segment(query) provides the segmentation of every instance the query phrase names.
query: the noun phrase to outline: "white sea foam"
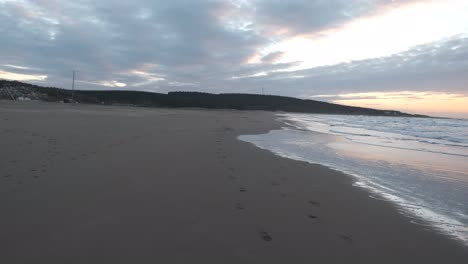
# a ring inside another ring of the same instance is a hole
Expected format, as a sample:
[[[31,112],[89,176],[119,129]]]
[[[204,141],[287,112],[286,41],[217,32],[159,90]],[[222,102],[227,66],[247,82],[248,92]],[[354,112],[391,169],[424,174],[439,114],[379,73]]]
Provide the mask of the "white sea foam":
[[[320,164],[353,176],[356,180],[355,185],[368,190],[372,193],[371,197],[392,201],[417,224],[430,225],[468,244],[468,120],[416,118],[356,116],[296,114],[283,114],[278,117],[289,126],[279,130],[275,130],[263,135],[239,136],[241,140],[246,141],[285,157]]]

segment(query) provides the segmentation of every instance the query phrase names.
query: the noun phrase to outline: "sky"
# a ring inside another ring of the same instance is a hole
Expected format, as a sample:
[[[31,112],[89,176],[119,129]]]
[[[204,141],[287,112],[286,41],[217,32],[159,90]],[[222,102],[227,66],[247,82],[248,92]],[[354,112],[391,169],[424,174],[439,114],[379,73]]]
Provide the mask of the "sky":
[[[406,112],[468,118],[468,0],[194,0],[134,0],[130,1],[110,0],[14,0],[0,0],[0,79],[13,79],[46,86],[71,88],[72,71],[76,71],[77,89],[122,90],[136,90],[156,92],[181,91],[198,91],[218,93],[262,93],[289,96],[381,109],[394,109]]]

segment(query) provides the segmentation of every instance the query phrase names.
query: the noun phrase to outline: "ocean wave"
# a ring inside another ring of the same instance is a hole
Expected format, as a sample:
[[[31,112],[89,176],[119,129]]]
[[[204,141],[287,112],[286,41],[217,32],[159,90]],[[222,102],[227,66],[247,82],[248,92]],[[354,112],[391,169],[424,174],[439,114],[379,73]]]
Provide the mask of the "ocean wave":
[[[467,124],[458,124],[462,121],[457,121],[441,119],[386,117],[349,116],[313,115],[313,116],[302,114],[281,114],[281,119],[294,123],[294,127],[301,129],[322,133],[343,136],[350,140],[360,142],[362,141],[361,137],[365,137],[367,141],[371,142],[375,145],[422,151],[452,155],[468,156],[468,130],[463,128],[468,127],[468,121],[463,121]]]
[[[387,117],[292,114],[279,115],[280,120],[288,124],[289,128],[246,140],[279,155],[291,158],[320,164],[356,177],[357,182],[364,182],[379,194],[370,196],[393,201],[413,218],[414,223],[435,226],[446,233],[455,236],[467,242],[468,208],[466,203],[468,196],[468,120],[457,120]],[[329,137],[317,137],[317,133],[333,135],[328,143],[320,141]],[[368,148],[362,146],[373,146]]]

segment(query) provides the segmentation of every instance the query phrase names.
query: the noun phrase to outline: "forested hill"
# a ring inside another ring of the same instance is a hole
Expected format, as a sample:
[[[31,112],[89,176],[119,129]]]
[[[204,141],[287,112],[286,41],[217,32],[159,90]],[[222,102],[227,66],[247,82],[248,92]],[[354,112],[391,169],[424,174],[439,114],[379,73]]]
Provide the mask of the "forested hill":
[[[378,110],[367,108],[353,107],[335,104],[312,100],[307,100],[290,97],[267,95],[245,94],[214,94],[195,92],[171,92],[167,94],[136,91],[92,91],[78,90],[74,92],[74,100],[81,103],[132,105],[136,106],[157,107],[192,107],[216,109],[259,110],[312,113],[337,114],[372,115],[397,116],[412,116],[412,115],[390,110]],[[19,98],[24,99],[32,99],[48,101],[61,101],[70,102],[72,96],[71,91],[63,89],[50,87],[43,87],[15,81],[8,81],[0,80],[0,98],[7,99]]]

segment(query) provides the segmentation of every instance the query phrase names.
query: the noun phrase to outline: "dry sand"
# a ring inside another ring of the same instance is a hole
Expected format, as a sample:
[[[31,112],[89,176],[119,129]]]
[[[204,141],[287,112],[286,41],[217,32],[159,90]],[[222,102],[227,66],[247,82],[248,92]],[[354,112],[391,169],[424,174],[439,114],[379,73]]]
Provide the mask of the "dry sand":
[[[353,186],[349,177],[320,166],[281,158],[236,139],[238,135],[261,133],[280,126],[274,119],[272,113],[258,112],[154,109],[79,105],[75,106],[32,102],[20,103],[0,101],[0,263],[290,263],[468,263],[468,251],[465,246],[433,231],[413,224],[387,202],[369,198],[366,192]]]

